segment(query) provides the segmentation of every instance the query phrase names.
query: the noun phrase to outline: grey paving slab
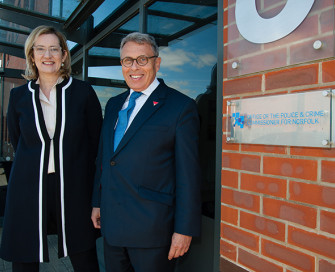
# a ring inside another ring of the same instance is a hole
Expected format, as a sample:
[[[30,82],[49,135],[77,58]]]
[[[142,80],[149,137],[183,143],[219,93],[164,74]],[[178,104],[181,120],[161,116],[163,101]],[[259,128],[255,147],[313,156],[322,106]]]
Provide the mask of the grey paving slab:
[[[67,257],[59,259],[58,260],[57,243],[57,236],[53,235],[48,236],[48,242],[50,263],[40,263],[40,272],[74,272],[70,259]],[[99,258],[100,271],[103,272],[104,270],[103,260],[103,256],[102,239],[100,238],[97,242],[98,260]],[[0,257],[0,272],[12,272],[12,267],[10,262],[3,261]],[[0,242],[1,238],[2,229],[0,226]]]
[[[74,271],[71,264],[70,259],[67,257],[59,259],[58,260],[57,245],[57,237],[55,236],[49,236],[48,238],[49,254],[50,262],[48,263],[41,263],[40,266],[40,272],[72,272]],[[5,261],[1,259],[0,260],[0,272],[11,272],[12,270],[11,263]]]

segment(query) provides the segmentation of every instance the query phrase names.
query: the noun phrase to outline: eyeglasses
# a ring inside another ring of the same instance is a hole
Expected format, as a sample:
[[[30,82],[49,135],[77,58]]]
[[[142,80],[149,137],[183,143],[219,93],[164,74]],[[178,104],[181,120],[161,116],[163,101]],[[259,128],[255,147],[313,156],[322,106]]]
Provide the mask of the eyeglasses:
[[[126,57],[122,59],[121,60],[121,64],[125,67],[130,67],[132,66],[134,61],[136,60],[136,63],[140,66],[144,66],[148,63],[149,59],[153,58],[157,58],[159,56],[153,56],[149,57],[142,55],[135,59],[130,57]]]
[[[63,48],[54,46],[47,48],[40,46],[33,46],[34,49],[36,54],[39,55],[43,55],[47,52],[45,51],[49,51],[49,52],[52,56],[56,56],[60,54],[62,50],[62,49]]]

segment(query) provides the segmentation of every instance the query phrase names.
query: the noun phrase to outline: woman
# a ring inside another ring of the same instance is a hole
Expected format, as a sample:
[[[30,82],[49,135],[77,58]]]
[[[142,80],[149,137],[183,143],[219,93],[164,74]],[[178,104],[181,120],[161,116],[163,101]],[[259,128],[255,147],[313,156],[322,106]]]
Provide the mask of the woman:
[[[75,271],[99,271],[95,245],[97,234],[90,220],[91,210],[91,197],[96,155],[102,119],[101,107],[93,89],[89,84],[71,77],[71,60],[65,37],[56,29],[46,26],[40,26],[32,31],[25,43],[26,68],[25,77],[29,83],[11,90],[7,116],[9,135],[15,151],[15,157],[12,167],[8,187],[1,246],[0,257],[13,263],[13,271],[39,271],[39,262],[48,262],[47,234],[58,234],[58,251],[59,257],[69,256]]]

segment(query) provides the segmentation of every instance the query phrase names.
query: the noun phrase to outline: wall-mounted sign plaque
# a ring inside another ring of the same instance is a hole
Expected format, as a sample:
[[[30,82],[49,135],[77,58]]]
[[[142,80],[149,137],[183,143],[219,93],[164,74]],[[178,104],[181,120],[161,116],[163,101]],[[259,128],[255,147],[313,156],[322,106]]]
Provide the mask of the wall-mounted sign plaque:
[[[326,148],[335,147],[332,130],[333,125],[332,122],[333,118],[332,107],[335,107],[334,101],[335,95],[335,91],[331,90],[319,90],[300,93],[257,97],[237,100],[232,100],[227,102],[228,116],[228,129],[227,142],[255,144],[297,146],[322,147]]]

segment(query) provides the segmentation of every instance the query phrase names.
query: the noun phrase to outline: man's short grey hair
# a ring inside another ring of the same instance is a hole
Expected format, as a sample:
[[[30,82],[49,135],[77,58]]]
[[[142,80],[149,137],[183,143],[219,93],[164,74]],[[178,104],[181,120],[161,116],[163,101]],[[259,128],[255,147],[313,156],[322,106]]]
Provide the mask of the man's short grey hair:
[[[120,49],[120,56],[124,45],[128,42],[132,42],[130,41],[140,44],[147,44],[151,45],[153,52],[155,56],[159,56],[159,49],[153,36],[146,34],[138,32],[134,32],[129,34],[121,40]]]

